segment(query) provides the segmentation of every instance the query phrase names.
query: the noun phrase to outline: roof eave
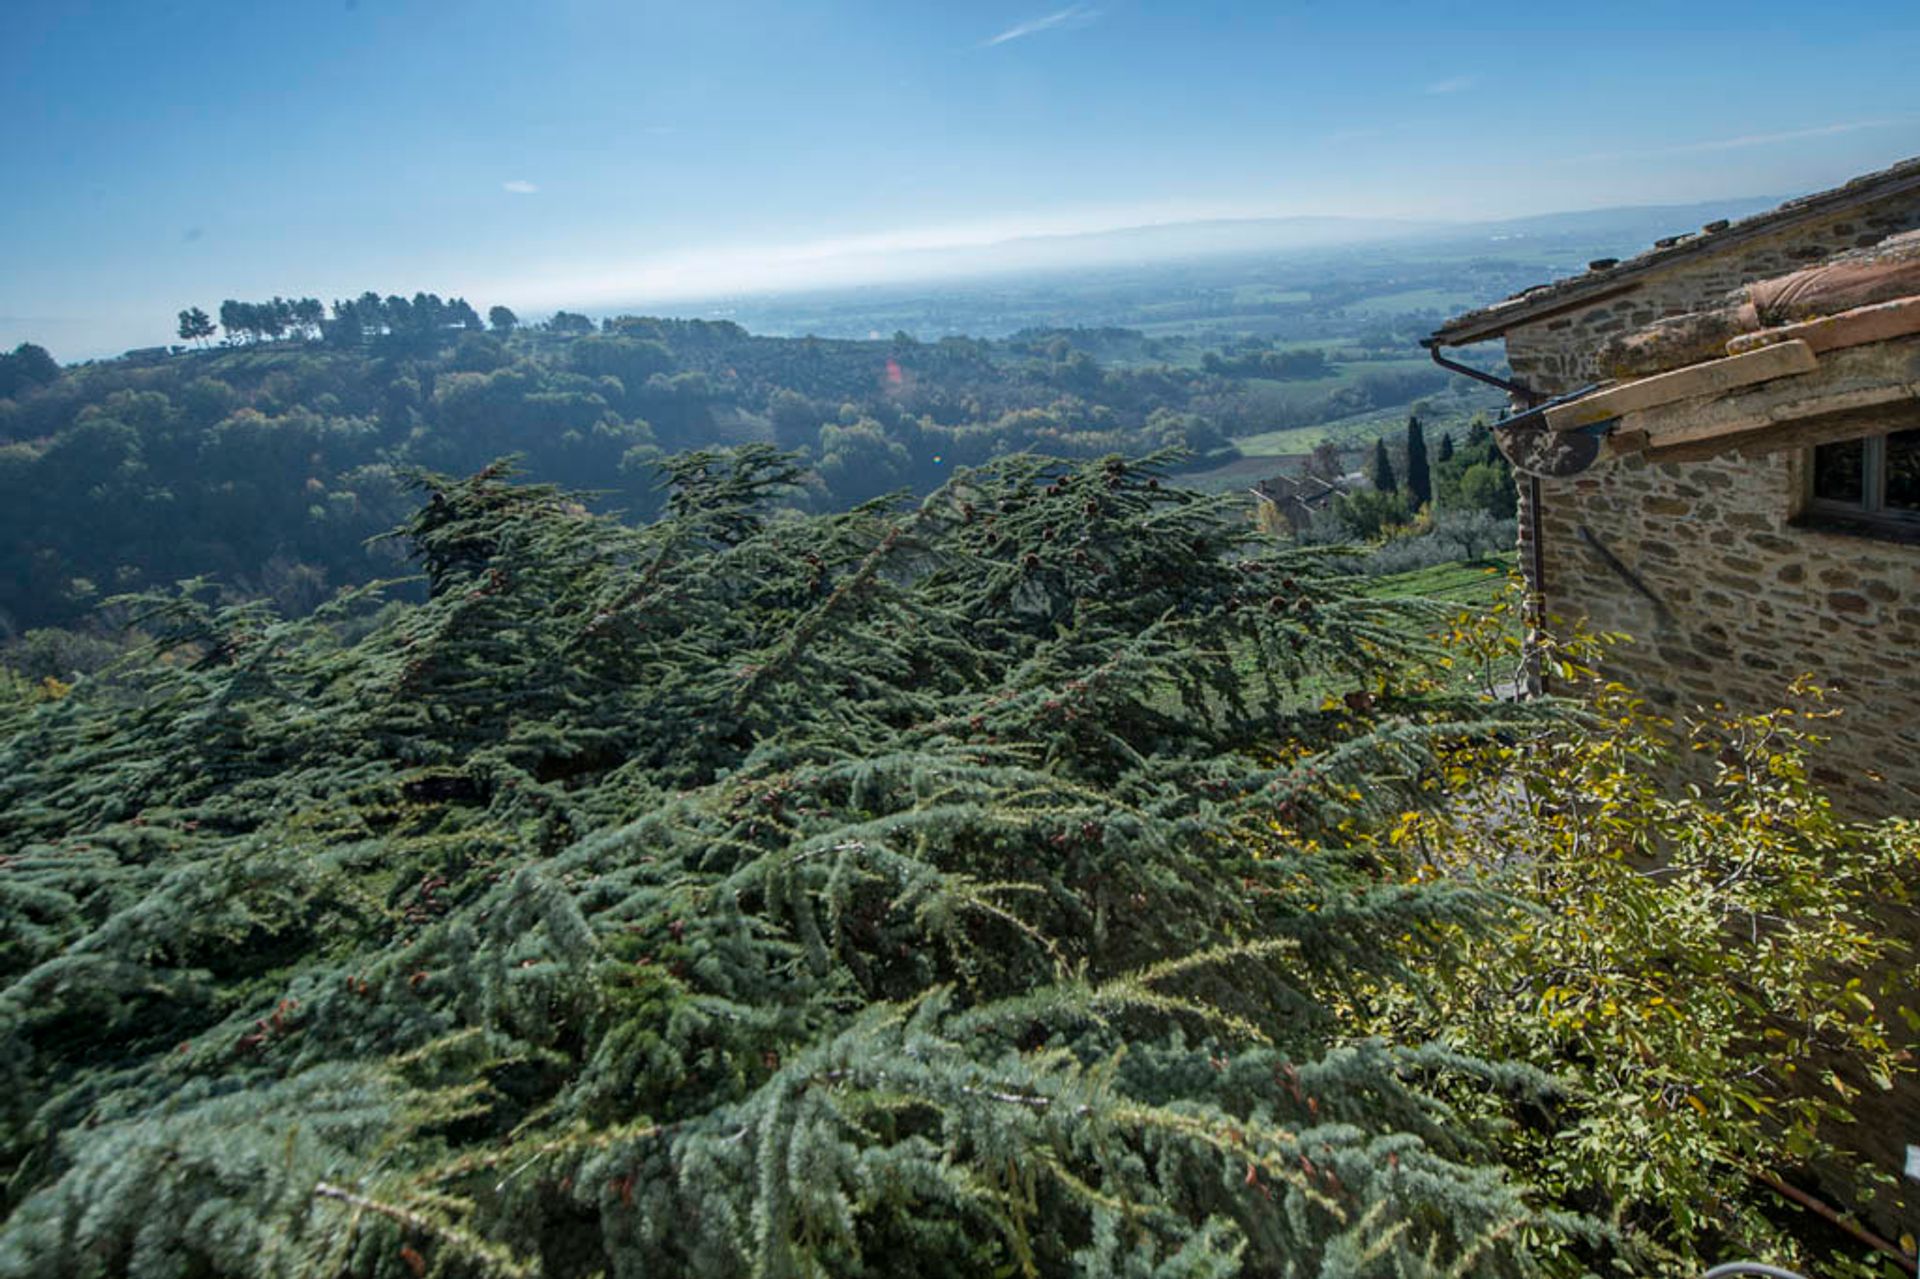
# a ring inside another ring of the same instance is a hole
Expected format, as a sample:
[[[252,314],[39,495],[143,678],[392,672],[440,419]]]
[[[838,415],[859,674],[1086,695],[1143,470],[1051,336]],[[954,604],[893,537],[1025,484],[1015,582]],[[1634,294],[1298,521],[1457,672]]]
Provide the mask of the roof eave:
[[[1654,250],[1610,268],[1542,287],[1546,293],[1532,304],[1522,302],[1527,293],[1456,317],[1436,330],[1423,344],[1430,347],[1467,345],[1500,337],[1515,327],[1609,300],[1638,286],[1644,278],[1691,259],[1721,253],[1759,237],[1852,207],[1920,188],[1920,156],[1825,191],[1813,193],[1741,221],[1713,234],[1697,235],[1666,248]]]
[[[1612,287],[1557,293],[1534,307],[1515,307],[1514,312],[1492,315],[1481,312],[1468,313],[1437,330],[1422,342],[1422,346],[1464,346],[1501,337],[1509,330],[1522,324],[1555,318],[1562,314],[1609,301],[1638,289],[1643,281],[1641,277],[1653,273],[1654,268],[1650,266],[1626,278],[1612,277]],[[1471,324],[1459,323],[1470,318],[1478,321]]]

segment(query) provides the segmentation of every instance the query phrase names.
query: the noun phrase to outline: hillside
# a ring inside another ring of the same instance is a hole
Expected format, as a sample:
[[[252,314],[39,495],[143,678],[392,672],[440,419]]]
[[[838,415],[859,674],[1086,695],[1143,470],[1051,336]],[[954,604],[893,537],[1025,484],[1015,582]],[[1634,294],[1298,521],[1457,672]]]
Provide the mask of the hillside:
[[[461,474],[515,453],[531,476],[594,493],[596,507],[644,520],[659,510],[657,459],[677,450],[764,440],[801,452],[814,468],[797,507],[831,511],[898,489],[929,492],[959,467],[1023,449],[1076,458],[1177,445],[1189,450],[1188,481],[1213,491],[1247,487],[1331,447],[1341,468],[1358,469],[1376,437],[1395,439],[1415,411],[1437,435],[1501,407],[1499,394],[1433,367],[1416,343],[1453,308],[1476,305],[1731,208],[1721,205],[1611,210],[1454,227],[1240,222],[1157,228],[1093,239],[1127,260],[1073,270],[706,303],[704,321],[560,315],[535,325],[487,325],[461,300],[364,296],[333,307],[228,304],[223,343],[152,348],[59,370],[47,360],[0,379],[0,635],[77,621],[113,595],[203,574],[239,596],[268,595],[297,612],[343,587],[396,571],[394,548],[374,540],[403,515],[402,472],[413,466]],[[1165,258],[1181,247],[1214,247],[1210,256]]]
[[[407,468],[467,473],[512,453],[533,477],[593,493],[597,507],[645,520],[660,509],[658,460],[677,450],[761,441],[802,452],[814,469],[794,503],[812,510],[842,509],[894,490],[930,491],[958,468],[1027,449],[1072,458],[1180,446],[1202,467],[1236,457],[1228,435],[1298,426],[1367,411],[1401,421],[1415,400],[1467,384],[1394,347],[1292,351],[1247,338],[1203,350],[1119,330],[1033,331],[1002,340],[861,340],[757,337],[731,323],[618,318],[597,326],[579,316],[482,332],[471,307],[370,296],[286,325],[230,306],[227,344],[146,351],[60,370],[49,363],[0,402],[0,629],[70,624],[111,596],[204,575],[239,595],[267,595],[300,612],[338,589],[397,571],[394,548],[376,539],[404,515]],[[1447,393],[1456,417],[1487,397]]]

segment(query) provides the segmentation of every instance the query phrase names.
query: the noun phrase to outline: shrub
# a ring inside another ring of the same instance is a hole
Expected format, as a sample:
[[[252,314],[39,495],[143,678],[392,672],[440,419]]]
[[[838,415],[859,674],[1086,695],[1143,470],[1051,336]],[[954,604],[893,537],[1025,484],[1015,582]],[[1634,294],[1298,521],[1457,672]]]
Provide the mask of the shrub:
[[[1516,532],[1514,521],[1501,519],[1479,510],[1436,511],[1423,532],[1387,541],[1360,561],[1360,570],[1370,575],[1397,574],[1442,564],[1512,555]]]
[[[1412,516],[1405,496],[1399,493],[1374,489],[1361,489],[1335,498],[1332,505],[1333,517],[1352,541],[1369,541],[1384,535],[1394,528],[1406,524]]]
[[[1920,825],[1902,818],[1867,824],[1842,820],[1811,779],[1809,755],[1825,717],[1815,687],[1799,682],[1781,707],[1753,714],[1713,713],[1676,730],[1617,685],[1598,685],[1588,727],[1511,743],[1463,745],[1434,780],[1451,793],[1447,804],[1405,814],[1382,841],[1412,882],[1477,883],[1511,901],[1495,928],[1461,928],[1405,947],[1411,979],[1376,987],[1355,1005],[1357,1032],[1439,1040],[1464,1053],[1532,1063],[1567,1079],[1568,1091],[1550,1104],[1513,1108],[1503,1151],[1554,1202],[1592,1205],[1647,1245],[1648,1263],[1664,1274],[1690,1276],[1727,1257],[1756,1255],[1816,1273],[1882,1273],[1842,1241],[1794,1221],[1776,1186],[1837,1165],[1858,1170],[1850,1190],[1863,1205],[1894,1188],[1892,1176],[1848,1154],[1857,1100],[1913,1077],[1903,1029],[1920,976],[1909,947],[1920,868]]]

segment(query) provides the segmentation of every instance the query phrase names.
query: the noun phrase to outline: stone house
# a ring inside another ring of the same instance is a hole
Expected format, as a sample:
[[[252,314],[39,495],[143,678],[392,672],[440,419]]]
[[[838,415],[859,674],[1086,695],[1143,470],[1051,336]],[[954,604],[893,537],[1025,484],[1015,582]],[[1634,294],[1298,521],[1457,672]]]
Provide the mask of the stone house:
[[[1281,474],[1262,480],[1250,489],[1256,502],[1271,509],[1278,520],[1284,521],[1287,528],[1296,534],[1308,528],[1317,514],[1330,508],[1335,499],[1349,491],[1350,482],[1345,476],[1333,481],[1310,474],[1290,475]]]
[[[1901,234],[1920,228],[1920,158],[1750,218],[1663,240],[1639,257],[1595,262],[1587,272],[1451,319],[1425,343],[1442,364],[1448,349],[1504,338],[1516,414],[1495,429],[1503,449],[1521,472],[1521,558],[1550,629],[1559,618],[1634,637],[1611,654],[1613,673],[1674,714],[1719,702],[1738,707],[1776,704],[1791,677],[1808,671],[1833,688],[1842,713],[1820,770],[1860,811],[1920,814],[1920,237]]]

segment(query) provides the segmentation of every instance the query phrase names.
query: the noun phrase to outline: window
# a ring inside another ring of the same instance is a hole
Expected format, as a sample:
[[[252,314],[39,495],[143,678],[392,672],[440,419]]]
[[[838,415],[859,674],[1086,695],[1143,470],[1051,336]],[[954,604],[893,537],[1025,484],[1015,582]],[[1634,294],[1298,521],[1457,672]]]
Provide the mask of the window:
[[[1808,516],[1920,537],[1920,428],[1911,428],[1884,435],[1836,442],[1815,447],[1811,452]]]

